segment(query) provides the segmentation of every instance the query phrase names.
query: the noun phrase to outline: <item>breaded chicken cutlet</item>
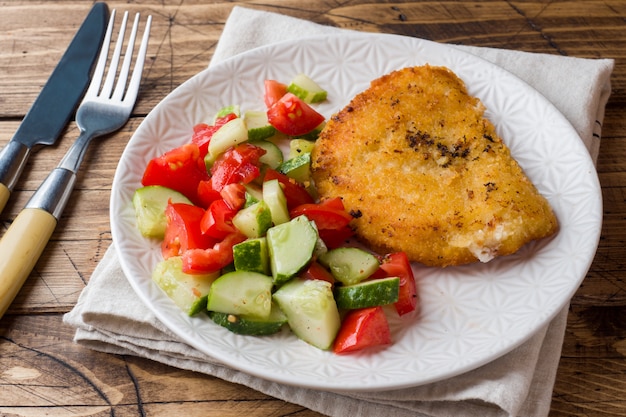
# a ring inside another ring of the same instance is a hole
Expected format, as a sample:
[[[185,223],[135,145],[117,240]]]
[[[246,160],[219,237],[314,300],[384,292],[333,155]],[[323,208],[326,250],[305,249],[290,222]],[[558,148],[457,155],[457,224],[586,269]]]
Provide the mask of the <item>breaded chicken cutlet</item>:
[[[490,260],[497,256],[512,254],[530,241],[550,236],[558,231],[558,222],[548,202],[538,191],[513,158],[492,124],[484,116],[484,107],[480,100],[469,95],[463,82],[450,69],[425,65],[398,70],[371,82],[370,88],[359,94],[343,109],[331,117],[317,141],[313,152],[312,175],[321,198],[341,197],[347,210],[353,215],[352,225],[358,238],[379,253],[405,251],[411,260],[430,266],[450,266]]]

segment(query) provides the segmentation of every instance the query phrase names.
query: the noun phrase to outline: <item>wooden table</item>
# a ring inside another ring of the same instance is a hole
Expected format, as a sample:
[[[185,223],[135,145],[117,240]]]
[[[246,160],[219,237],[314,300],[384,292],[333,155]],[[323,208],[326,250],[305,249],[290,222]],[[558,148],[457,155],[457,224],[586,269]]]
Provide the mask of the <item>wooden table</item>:
[[[71,309],[111,241],[108,201],[114,170],[127,141],[147,113],[173,89],[207,66],[234,2],[197,0],[147,0],[139,2],[108,2],[111,8],[149,13],[155,17],[143,86],[133,117],[123,129],[89,150],[73,196],[44,254],[5,317],[0,320],[0,414],[32,416],[51,415],[179,415],[318,416],[314,412],[211,377],[179,370],[137,357],[108,355],[89,350],[72,343],[74,330],[62,323],[62,315]],[[626,2],[621,0],[503,1],[438,1],[379,3],[368,1],[330,2],[319,0],[269,0],[262,2],[239,2],[243,6],[286,14],[324,24],[370,32],[385,32],[419,37],[437,41],[590,58],[614,58],[613,92],[607,108],[598,168],[604,196],[604,224],[599,249],[587,277],[573,298],[552,404],[552,416],[626,415],[626,94]],[[0,146],[12,136],[89,9],[92,1],[36,1],[12,0],[0,2]],[[45,176],[54,167],[78,133],[72,122],[59,142],[34,155],[0,219],[4,231]]]

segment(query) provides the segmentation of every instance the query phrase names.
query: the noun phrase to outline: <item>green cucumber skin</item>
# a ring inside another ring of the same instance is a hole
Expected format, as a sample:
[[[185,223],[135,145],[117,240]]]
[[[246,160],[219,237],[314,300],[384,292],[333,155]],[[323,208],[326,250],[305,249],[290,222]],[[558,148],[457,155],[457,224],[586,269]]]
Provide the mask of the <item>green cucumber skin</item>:
[[[235,270],[242,271],[247,271],[259,273],[267,276],[270,272],[269,263],[269,257],[266,240],[263,236],[259,238],[249,239],[243,242],[233,246],[233,254]]]
[[[152,279],[180,309],[190,316],[195,315],[206,308],[207,298],[211,285],[219,277],[219,272],[208,274],[187,274],[182,271],[182,259],[179,257],[172,257],[158,263],[152,273]]]
[[[308,103],[317,103],[326,100],[327,96],[327,91],[323,89],[313,80],[305,74],[300,73],[294,77],[287,87],[287,91],[297,96]]]
[[[273,302],[270,315],[266,320],[262,320],[253,317],[239,316],[226,313],[214,312],[209,312],[210,318],[216,323],[237,334],[253,336],[262,336],[274,334],[280,331],[287,322],[287,318],[274,302]]]
[[[293,279],[278,289],[272,297],[287,317],[289,327],[298,338],[320,349],[326,350],[331,347],[341,325],[341,321],[338,309],[332,293],[332,285],[326,281],[318,280],[311,280]]]
[[[232,221],[234,226],[248,238],[255,238],[262,237],[272,225],[272,221],[270,209],[266,203],[262,200],[242,209],[235,215]]]
[[[207,302],[207,310],[237,315],[246,315],[264,319],[270,315],[272,295],[271,293],[273,285],[272,278],[258,273],[246,271],[234,271],[223,275],[214,281],[209,292]]]
[[[355,309],[381,306],[398,302],[400,278],[396,277],[392,277],[363,282],[349,286],[339,286],[335,288],[334,294],[337,305],[341,309]]]
[[[305,183],[310,180],[311,153],[305,153],[300,155],[299,155],[285,161],[277,168],[278,171],[297,181],[301,183]]]

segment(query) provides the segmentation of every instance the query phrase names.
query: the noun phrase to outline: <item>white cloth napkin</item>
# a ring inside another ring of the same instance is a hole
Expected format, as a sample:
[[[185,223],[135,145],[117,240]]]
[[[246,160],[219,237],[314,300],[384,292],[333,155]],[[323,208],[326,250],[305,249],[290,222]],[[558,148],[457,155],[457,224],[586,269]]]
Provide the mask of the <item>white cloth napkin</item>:
[[[112,244],[99,264],[73,310],[64,316],[65,322],[77,328],[75,341],[95,350],[112,353],[137,355],[177,367],[204,373],[247,386],[274,397],[297,404],[330,416],[481,416],[545,416],[549,412],[552,392],[566,325],[567,307],[549,324],[520,347],[482,367],[444,381],[407,389],[372,393],[333,393],[288,386],[264,380],[224,366],[182,342],[163,325],[138,298],[125,278]],[[600,129],[610,90],[610,75],[614,64],[612,60],[592,60],[472,47],[456,46],[504,67],[532,85],[554,103],[576,128],[595,162],[599,147]],[[212,64],[252,48],[273,42],[327,33],[336,33],[342,30],[272,13],[234,7],[228,19],[213,58]]]

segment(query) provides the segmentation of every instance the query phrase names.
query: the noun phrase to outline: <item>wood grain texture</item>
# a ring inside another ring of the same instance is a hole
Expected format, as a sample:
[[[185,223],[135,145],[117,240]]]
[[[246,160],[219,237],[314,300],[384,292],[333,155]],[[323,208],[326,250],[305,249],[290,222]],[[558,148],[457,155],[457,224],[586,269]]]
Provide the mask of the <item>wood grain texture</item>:
[[[312,417],[320,414],[231,383],[137,358],[95,352],[72,343],[73,329],[62,324],[62,314],[70,310],[111,242],[108,203],[114,171],[127,141],[149,110],[180,84],[207,66],[233,5],[276,12],[320,23],[354,30],[402,34],[436,41],[576,57],[616,59],[611,94],[603,126],[598,171],[603,190],[604,220],[599,248],[587,277],[572,299],[562,355],[553,395],[551,416],[585,416],[626,415],[626,198],[626,2],[619,0],[502,1],[377,1],[271,0],[261,1],[149,0],[109,3],[109,7],[152,14],[154,21],[142,89],[133,117],[125,127],[89,149],[71,200],[44,254],[7,314],[0,322],[0,415],[39,416],[87,415],[92,416],[184,415],[193,416],[285,416]],[[0,147],[10,139],[91,6],[92,1],[0,1]],[[0,218],[0,233],[5,230],[40,183],[77,136],[76,126],[71,122],[58,143],[35,152]]]

